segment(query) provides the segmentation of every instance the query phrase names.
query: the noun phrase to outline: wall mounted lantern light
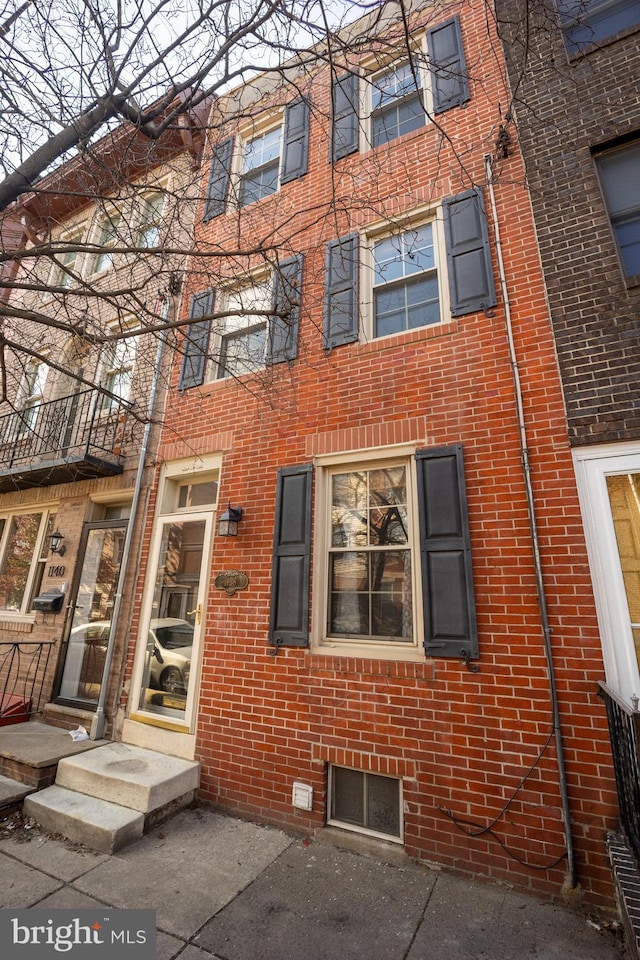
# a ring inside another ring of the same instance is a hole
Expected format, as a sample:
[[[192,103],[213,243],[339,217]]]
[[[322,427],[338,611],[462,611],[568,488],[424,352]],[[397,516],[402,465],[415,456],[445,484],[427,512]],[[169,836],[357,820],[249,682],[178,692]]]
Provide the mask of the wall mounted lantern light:
[[[219,536],[226,537],[237,536],[238,529],[238,525],[243,515],[243,511],[240,506],[232,507],[229,501],[227,509],[219,518],[218,532]]]
[[[56,529],[50,536],[50,550],[51,554],[57,554],[62,557],[66,551],[66,547],[62,542],[65,538],[63,534],[62,534]]]

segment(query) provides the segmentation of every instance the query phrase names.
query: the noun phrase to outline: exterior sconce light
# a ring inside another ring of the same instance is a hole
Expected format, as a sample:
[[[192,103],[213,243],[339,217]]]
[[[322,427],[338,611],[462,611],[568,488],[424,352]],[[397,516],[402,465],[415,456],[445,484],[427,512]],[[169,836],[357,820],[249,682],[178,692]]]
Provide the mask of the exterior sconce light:
[[[62,541],[66,538],[56,529],[50,536],[50,550],[51,554],[57,554],[62,557],[66,553],[66,548]]]
[[[243,511],[240,506],[232,507],[229,501],[227,509],[219,518],[218,533],[220,537],[233,537],[237,536],[238,529],[238,525],[243,515]]]

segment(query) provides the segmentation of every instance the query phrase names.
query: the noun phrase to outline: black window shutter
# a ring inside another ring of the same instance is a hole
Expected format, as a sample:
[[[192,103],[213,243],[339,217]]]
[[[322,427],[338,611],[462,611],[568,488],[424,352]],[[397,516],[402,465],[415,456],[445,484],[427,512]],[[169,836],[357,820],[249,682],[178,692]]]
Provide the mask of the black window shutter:
[[[230,175],[233,146],[233,138],[229,138],[214,146],[211,161],[211,166],[203,219],[207,221],[224,213]]]
[[[427,42],[432,82],[433,110],[435,114],[442,113],[469,100],[470,96],[459,19],[456,17],[427,32]]]
[[[208,319],[187,324],[184,329],[183,355],[178,387],[182,390],[201,384],[204,377],[211,320]],[[213,310],[214,292],[209,290],[196,294],[192,297],[189,316],[190,320],[197,317],[209,315]]]
[[[269,643],[274,646],[308,646],[309,636],[309,598],[312,488],[312,465],[297,466],[278,470],[277,483]]]
[[[272,364],[295,359],[297,355],[300,312],[303,256],[300,254],[280,263],[275,270],[273,315],[269,325],[269,341],[267,362]]]
[[[465,488],[462,445],[416,451],[424,620],[424,646],[427,656],[461,658],[467,662],[478,657],[478,645]]]
[[[331,158],[332,162],[357,151],[359,130],[358,125],[358,75],[350,73],[334,79],[332,85],[332,117]]]
[[[451,315],[458,316],[487,309],[497,305],[491,260],[487,223],[481,190],[470,190],[443,201],[443,206],[451,306]]]
[[[309,123],[309,104],[306,99],[300,98],[287,106],[285,113],[282,171],[280,181],[282,185],[305,175],[307,171],[308,157]]]
[[[330,242],[326,246],[324,342],[324,349],[330,350],[337,346],[356,341],[358,337],[358,234],[355,233]]]

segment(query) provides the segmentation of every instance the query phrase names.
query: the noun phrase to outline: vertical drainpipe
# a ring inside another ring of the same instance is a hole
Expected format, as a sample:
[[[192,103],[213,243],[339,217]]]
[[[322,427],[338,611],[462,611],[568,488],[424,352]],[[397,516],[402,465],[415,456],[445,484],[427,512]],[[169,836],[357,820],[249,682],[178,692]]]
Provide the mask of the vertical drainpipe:
[[[484,159],[491,206],[501,291],[504,304],[505,321],[516,401],[519,435],[535,569],[538,602],[543,633],[552,708],[554,737],[556,746],[570,886],[574,890],[577,885],[577,878],[570,817],[570,812],[555,671],[552,654],[551,635],[540,553],[538,530],[535,512],[535,503],[531,479],[531,471],[520,377],[513,335],[512,318],[504,268],[494,187],[492,158],[488,154]]]
[[[152,426],[152,420],[157,396],[162,359],[165,342],[165,335],[163,331],[159,336],[156,354],[154,372],[148,400],[146,420],[142,440],[129,520],[127,527],[123,549],[123,557],[119,573],[113,608],[99,700],[91,726],[90,738],[94,740],[103,738],[106,717],[105,710],[111,668],[125,584],[129,566],[129,560],[139,505],[146,458]],[[158,300],[161,305],[159,313],[161,323],[165,322],[168,316],[170,301],[169,294],[160,294]]]

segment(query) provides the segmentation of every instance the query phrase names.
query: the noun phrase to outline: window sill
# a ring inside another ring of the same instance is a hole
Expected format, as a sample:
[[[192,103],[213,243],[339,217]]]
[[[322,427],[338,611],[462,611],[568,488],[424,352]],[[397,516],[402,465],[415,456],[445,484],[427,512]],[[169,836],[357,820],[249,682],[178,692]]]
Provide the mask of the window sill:
[[[637,275],[626,277],[625,283],[628,290],[634,290],[640,287],[640,274],[635,274]]]
[[[458,329],[458,321],[453,319],[412,330],[373,339],[360,343],[360,347],[365,351],[377,351],[393,349],[397,347],[405,347],[409,344],[435,339],[456,333]]]
[[[339,640],[327,640],[311,648],[311,654],[317,656],[386,661],[405,663],[418,663],[423,664],[427,663],[423,648],[412,645],[385,643],[376,644],[370,643],[343,642]]]
[[[0,628],[5,625],[19,625],[32,626],[36,623],[34,614],[21,614],[4,611],[0,611]]]

